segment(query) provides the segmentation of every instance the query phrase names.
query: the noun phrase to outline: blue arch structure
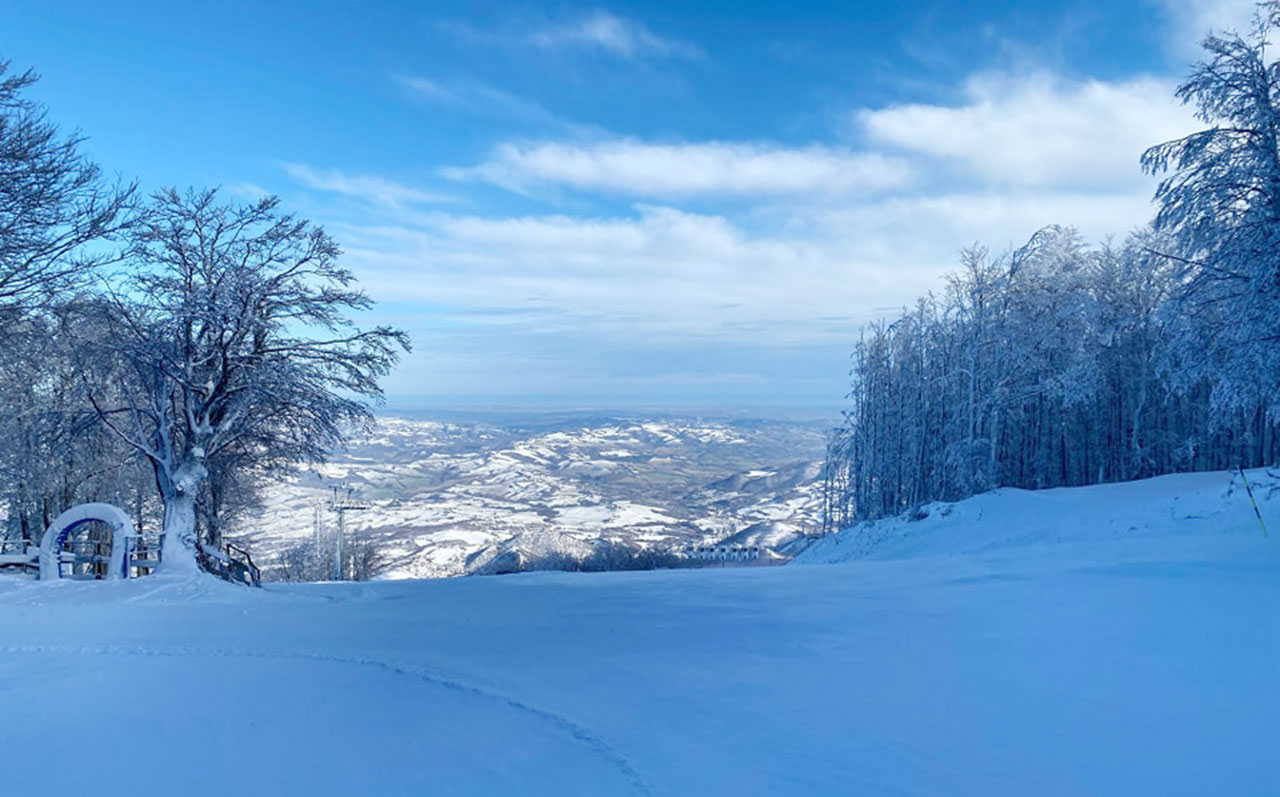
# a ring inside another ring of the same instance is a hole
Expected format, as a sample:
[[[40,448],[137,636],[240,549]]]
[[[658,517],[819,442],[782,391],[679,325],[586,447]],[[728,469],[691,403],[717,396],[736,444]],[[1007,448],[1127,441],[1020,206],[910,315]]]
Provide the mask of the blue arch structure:
[[[111,551],[107,579],[127,578],[127,551],[129,538],[134,536],[134,527],[127,513],[113,505],[102,503],[88,503],[71,507],[55,518],[42,537],[39,555],[39,577],[42,581],[61,578],[60,558],[62,546],[69,534],[77,528],[89,522],[103,522],[111,528]]]

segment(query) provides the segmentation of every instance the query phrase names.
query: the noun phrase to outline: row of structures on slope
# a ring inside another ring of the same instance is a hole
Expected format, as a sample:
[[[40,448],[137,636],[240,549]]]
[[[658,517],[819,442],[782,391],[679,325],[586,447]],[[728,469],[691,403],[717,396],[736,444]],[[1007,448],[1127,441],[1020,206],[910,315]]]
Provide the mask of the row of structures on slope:
[[[761,546],[689,546],[682,549],[680,554],[690,561],[713,564],[718,563],[748,563],[771,564],[789,561],[791,557],[781,555]]]

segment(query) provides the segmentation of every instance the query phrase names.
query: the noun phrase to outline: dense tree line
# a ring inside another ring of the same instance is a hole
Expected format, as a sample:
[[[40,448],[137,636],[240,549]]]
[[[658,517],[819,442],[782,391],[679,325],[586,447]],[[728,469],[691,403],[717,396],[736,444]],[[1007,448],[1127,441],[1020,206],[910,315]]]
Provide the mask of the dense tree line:
[[[409,343],[402,332],[389,328],[358,329],[350,317],[371,303],[339,261],[339,246],[319,227],[282,211],[273,196],[248,204],[225,200],[216,190],[162,190],[144,198],[134,185],[105,181],[100,169],[82,154],[80,136],[63,134],[24,93],[37,79],[31,72],[12,75],[8,63],[0,61],[0,337],[0,492],[5,522],[0,539],[35,541],[55,515],[74,503],[98,499],[130,508],[140,529],[163,531],[165,568],[192,569],[230,521],[254,507],[256,481],[296,462],[315,461],[370,418],[368,402],[380,396],[379,382]]]
[[[998,486],[1042,488],[1138,478],[1175,471],[1258,466],[1277,462],[1280,447],[1280,62],[1266,60],[1268,37],[1280,27],[1280,3],[1261,3],[1253,31],[1205,37],[1206,57],[1177,92],[1210,128],[1182,139],[1155,146],[1142,157],[1142,168],[1164,176],[1157,191],[1158,212],[1150,227],[1117,244],[1090,248],[1073,228],[1052,226],[1039,231],[1023,247],[996,257],[980,246],[966,250],[940,296],[928,295],[896,319],[869,325],[853,352],[849,406],[830,443],[825,471],[825,525],[830,531],[860,520],[896,514],[934,500],[955,500]]]

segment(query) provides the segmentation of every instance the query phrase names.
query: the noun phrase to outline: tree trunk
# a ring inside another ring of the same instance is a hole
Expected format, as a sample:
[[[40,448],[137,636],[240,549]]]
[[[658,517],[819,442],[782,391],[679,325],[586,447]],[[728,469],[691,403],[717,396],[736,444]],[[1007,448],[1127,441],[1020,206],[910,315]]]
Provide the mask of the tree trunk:
[[[198,571],[196,552],[197,541],[196,524],[196,501],[199,485],[207,473],[201,462],[189,459],[171,473],[164,466],[156,465],[157,477],[164,509],[163,530],[164,536],[161,571],[168,573],[193,573]]]

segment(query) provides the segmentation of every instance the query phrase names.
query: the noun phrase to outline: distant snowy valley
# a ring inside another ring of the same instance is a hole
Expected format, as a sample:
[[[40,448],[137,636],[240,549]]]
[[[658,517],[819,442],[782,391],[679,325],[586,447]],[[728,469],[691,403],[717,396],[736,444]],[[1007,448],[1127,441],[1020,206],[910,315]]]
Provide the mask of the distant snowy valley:
[[[334,487],[346,486],[370,508],[345,515],[349,538],[375,545],[381,562],[377,575],[390,578],[443,577],[475,572],[506,552],[533,559],[558,553],[585,554],[597,539],[668,550],[732,540],[733,544],[787,547],[820,528],[820,469],[827,423],[817,420],[770,420],[575,413],[523,413],[426,419],[382,417],[372,435],[354,442],[324,465],[301,470],[297,476],[263,488],[264,507],[233,532],[269,570],[285,547],[311,539],[319,522],[321,535],[332,532],[336,517],[325,507]]]

